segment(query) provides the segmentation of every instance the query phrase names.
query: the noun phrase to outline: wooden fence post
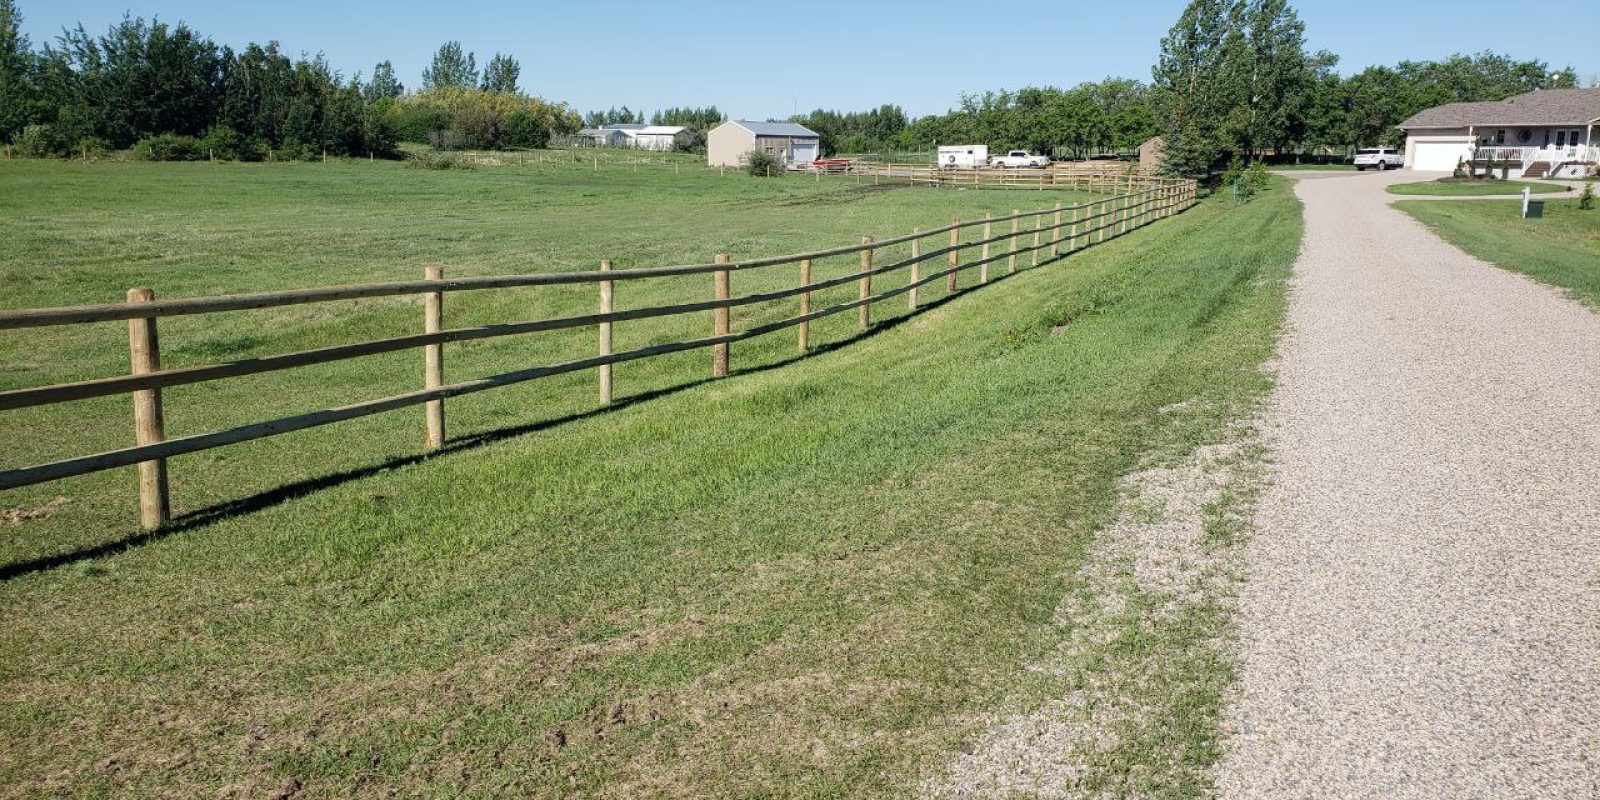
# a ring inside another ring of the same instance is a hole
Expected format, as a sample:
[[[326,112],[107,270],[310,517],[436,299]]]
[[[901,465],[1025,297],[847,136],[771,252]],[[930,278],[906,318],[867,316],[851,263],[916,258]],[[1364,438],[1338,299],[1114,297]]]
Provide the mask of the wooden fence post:
[[[138,463],[140,526],[146,530],[160,527],[170,521],[170,504],[166,459],[155,459]],[[129,319],[130,364],[133,375],[160,371],[160,357],[157,318]],[[140,445],[155,444],[164,440],[164,415],[160,388],[132,392],[136,432],[136,444]],[[131,303],[146,303],[154,300],[153,290],[146,288],[132,288],[127,291],[127,301]]]
[[[1030,254],[1030,266],[1038,267],[1039,261],[1039,250],[1041,246],[1042,238],[1043,217],[1039,215],[1035,215],[1035,226]]]
[[[871,295],[871,277],[870,273],[873,267],[873,250],[870,246],[874,240],[869,236],[862,236],[862,245],[869,245],[860,254],[860,269],[863,274],[858,283],[859,289],[859,300],[866,301]],[[859,307],[859,325],[862,330],[866,330],[870,324],[870,302],[863,302]]]
[[[1015,273],[1017,266],[1017,254],[1019,241],[1020,225],[1020,210],[1013,208],[1012,215],[1010,250],[1008,258],[1008,273]]]
[[[986,212],[983,230],[983,242],[981,250],[980,283],[987,283],[989,279],[989,260],[991,253],[992,223],[992,212]]]
[[[915,227],[913,231],[913,238],[911,242],[910,287],[908,293],[908,308],[912,311],[917,310],[918,300],[918,289],[917,284],[920,279],[920,266],[921,248],[920,227]]]
[[[1081,214],[1081,210],[1078,206],[1074,206],[1070,212],[1070,224],[1066,250],[1070,254],[1076,248],[1078,235],[1078,225]]]
[[[947,277],[947,292],[952,293],[956,292],[958,285],[959,247],[959,227],[952,227],[950,234],[950,244],[952,248],[948,256],[948,264],[950,271]],[[952,226],[959,226],[961,219],[955,216],[952,220]]]
[[[1052,259],[1059,257],[1059,245],[1061,237],[1061,226],[1063,221],[1062,214],[1063,204],[1059,202],[1054,205],[1055,210],[1053,218],[1050,253]]]
[[[798,325],[798,349],[802,352],[808,351],[809,345],[809,321],[801,321]],[[803,259],[800,263],[800,282],[802,286],[810,284],[812,280],[812,263],[810,259]],[[800,293],[800,312],[801,316],[809,314],[811,310],[809,289]]]
[[[425,403],[426,433],[426,450],[437,450],[443,446],[445,437],[443,399],[435,399]],[[443,386],[443,362],[442,343],[424,345],[425,389],[435,389]],[[424,294],[424,321],[425,333],[440,333],[443,329],[443,291],[435,291]],[[442,267],[425,267],[425,279],[431,281],[442,281]]]
[[[714,377],[724,377],[728,374],[729,360],[729,346],[726,341],[713,345],[712,373]],[[714,335],[725,336],[730,332],[731,310],[727,305],[714,309]],[[714,292],[716,300],[728,300],[730,296],[729,271],[725,269],[714,271]],[[713,260],[718,264],[726,264],[729,260],[729,255],[718,253]]]
[[[600,400],[603,405],[610,405],[613,401],[613,364],[601,364],[598,369]],[[611,321],[601,321],[598,326],[598,344],[600,357],[611,356],[613,349],[613,330]],[[607,280],[599,282],[600,314],[609,314],[613,311],[614,299],[614,281]],[[600,271],[607,272],[612,270],[614,263],[610,260],[601,260]]]

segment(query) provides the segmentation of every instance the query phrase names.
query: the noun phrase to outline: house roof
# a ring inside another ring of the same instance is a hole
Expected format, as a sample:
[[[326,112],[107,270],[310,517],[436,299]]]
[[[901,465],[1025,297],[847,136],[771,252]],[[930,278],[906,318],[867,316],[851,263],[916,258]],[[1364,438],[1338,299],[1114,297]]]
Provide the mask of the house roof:
[[[642,123],[615,123],[602,126],[601,130],[637,131],[650,126]]]
[[[738,120],[731,123],[747,129],[758,136],[775,136],[809,138],[820,138],[819,134],[799,124],[783,122],[755,122]]]
[[[607,136],[613,134],[621,133],[621,131],[613,128],[586,128],[578,130],[578,136],[597,137]]]
[[[1452,103],[1423,110],[1397,126],[1403,129],[1453,128],[1471,126],[1504,125],[1583,125],[1600,121],[1600,89],[1547,89],[1524,93],[1501,101]]]
[[[652,125],[640,129],[635,132],[636,135],[676,135],[686,130],[686,126],[666,126]]]

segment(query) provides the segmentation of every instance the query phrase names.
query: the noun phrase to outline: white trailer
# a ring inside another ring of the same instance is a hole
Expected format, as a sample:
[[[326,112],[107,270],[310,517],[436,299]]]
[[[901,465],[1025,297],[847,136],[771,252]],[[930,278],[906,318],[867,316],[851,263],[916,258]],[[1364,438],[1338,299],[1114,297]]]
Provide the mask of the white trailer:
[[[957,145],[955,146],[938,146],[937,151],[937,164],[940,169],[968,169],[988,166],[989,157],[988,147],[984,145]]]

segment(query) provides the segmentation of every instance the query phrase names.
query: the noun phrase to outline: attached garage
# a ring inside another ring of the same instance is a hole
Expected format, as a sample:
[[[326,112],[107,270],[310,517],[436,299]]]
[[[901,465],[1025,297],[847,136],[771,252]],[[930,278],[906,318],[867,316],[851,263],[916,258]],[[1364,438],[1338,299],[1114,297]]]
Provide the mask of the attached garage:
[[[1410,169],[1426,171],[1452,171],[1462,159],[1469,158],[1472,152],[1472,141],[1470,136],[1464,134],[1456,136],[1409,136],[1407,142],[1406,164]]]

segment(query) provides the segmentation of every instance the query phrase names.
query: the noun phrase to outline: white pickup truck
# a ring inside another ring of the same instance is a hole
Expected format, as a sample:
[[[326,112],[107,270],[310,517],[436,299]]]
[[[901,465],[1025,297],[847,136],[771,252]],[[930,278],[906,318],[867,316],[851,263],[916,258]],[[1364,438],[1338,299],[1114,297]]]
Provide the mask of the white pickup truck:
[[[1368,168],[1373,168],[1381,171],[1392,168],[1398,168],[1404,165],[1404,154],[1397,149],[1388,147],[1358,149],[1354,157],[1354,165],[1358,171],[1363,171]]]
[[[996,168],[1011,168],[1042,167],[1047,166],[1052,162],[1048,156],[1038,155],[1032,155],[1022,150],[1013,150],[1002,156],[997,156],[990,160],[990,166]]]

